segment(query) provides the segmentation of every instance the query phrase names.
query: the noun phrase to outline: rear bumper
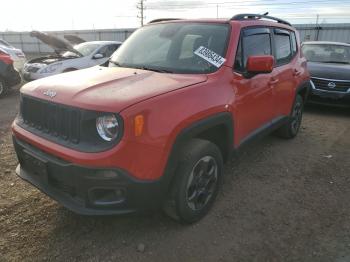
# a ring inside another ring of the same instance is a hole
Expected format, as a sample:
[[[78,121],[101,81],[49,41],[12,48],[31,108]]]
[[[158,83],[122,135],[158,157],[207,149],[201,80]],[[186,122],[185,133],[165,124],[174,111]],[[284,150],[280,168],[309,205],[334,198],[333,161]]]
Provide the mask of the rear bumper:
[[[129,175],[126,171],[119,169],[112,169],[92,168],[76,165],[50,155],[14,137],[13,140],[16,152],[20,163],[16,170],[17,175],[26,181],[30,183],[55,200],[67,208],[76,213],[84,215],[103,215],[122,214],[158,208],[161,204],[165,192],[162,180],[148,181],[138,180]]]

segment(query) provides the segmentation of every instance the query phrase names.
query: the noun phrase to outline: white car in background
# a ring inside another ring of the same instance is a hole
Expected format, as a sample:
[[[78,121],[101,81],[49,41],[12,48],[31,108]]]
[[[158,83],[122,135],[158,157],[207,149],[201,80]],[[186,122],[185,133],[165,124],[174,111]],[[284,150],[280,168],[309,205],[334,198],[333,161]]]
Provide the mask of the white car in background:
[[[114,52],[118,49],[122,42],[114,41],[98,41],[84,42],[74,46],[67,41],[58,37],[37,31],[31,32],[31,36],[35,37],[51,47],[55,50],[55,54],[32,59],[25,64],[23,71],[23,76],[25,80],[30,81],[62,73],[76,70],[86,68],[105,63]]]
[[[0,50],[5,52],[5,53],[9,54],[11,58],[14,62],[14,67],[19,71],[21,71],[26,61],[26,58],[24,53],[19,49],[14,47],[3,39],[0,39]]]

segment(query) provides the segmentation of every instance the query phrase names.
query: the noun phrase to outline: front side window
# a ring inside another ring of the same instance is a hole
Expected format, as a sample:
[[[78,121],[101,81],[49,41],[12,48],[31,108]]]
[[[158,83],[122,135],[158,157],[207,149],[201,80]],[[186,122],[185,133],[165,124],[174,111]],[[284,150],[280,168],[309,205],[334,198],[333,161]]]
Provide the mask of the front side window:
[[[289,62],[292,56],[291,44],[290,37],[289,33],[281,33],[275,32],[274,38],[275,42],[275,55],[276,61],[278,65],[282,64],[287,63]]]
[[[131,35],[113,55],[108,66],[118,66],[136,68],[152,69],[166,72],[181,73],[210,73],[219,69],[202,58],[193,53],[201,46],[205,47],[209,49],[222,57],[226,57],[226,49],[230,28],[228,24],[187,23],[186,23],[168,23],[149,25],[141,28]]]
[[[308,61],[313,62],[329,63],[333,63],[350,64],[350,46],[341,45],[327,44],[304,44],[302,48],[303,53]]]
[[[244,31],[241,38],[237,51],[235,62],[235,70],[240,72],[244,72],[246,67],[247,61],[250,56],[265,55],[271,55],[271,41],[269,29],[261,28],[256,29],[249,29]]]
[[[97,53],[100,54],[101,54],[105,57],[110,57],[115,51],[118,47],[120,45],[110,44],[112,45],[107,45],[100,48]]]

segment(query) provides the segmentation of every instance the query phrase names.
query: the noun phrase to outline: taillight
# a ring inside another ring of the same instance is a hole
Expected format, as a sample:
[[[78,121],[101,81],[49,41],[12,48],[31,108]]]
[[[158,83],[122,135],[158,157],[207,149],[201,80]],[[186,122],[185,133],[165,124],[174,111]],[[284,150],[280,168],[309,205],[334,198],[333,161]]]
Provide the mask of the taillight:
[[[0,60],[5,63],[8,64],[12,64],[13,62],[13,61],[9,54],[6,53],[0,50]]]

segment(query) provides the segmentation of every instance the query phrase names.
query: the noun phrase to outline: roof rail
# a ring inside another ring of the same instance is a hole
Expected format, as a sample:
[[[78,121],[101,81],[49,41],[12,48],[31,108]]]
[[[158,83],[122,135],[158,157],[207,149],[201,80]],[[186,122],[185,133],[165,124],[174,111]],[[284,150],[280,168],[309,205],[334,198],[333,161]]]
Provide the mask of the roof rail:
[[[154,23],[162,22],[166,21],[181,20],[180,18],[161,18],[159,19],[155,19],[150,21],[149,24]]]
[[[278,23],[284,24],[286,25],[293,26],[290,23],[284,20],[274,17],[266,15],[256,14],[238,14],[234,16],[229,20],[238,20],[255,19],[263,19],[261,18],[272,20],[277,22]]]

